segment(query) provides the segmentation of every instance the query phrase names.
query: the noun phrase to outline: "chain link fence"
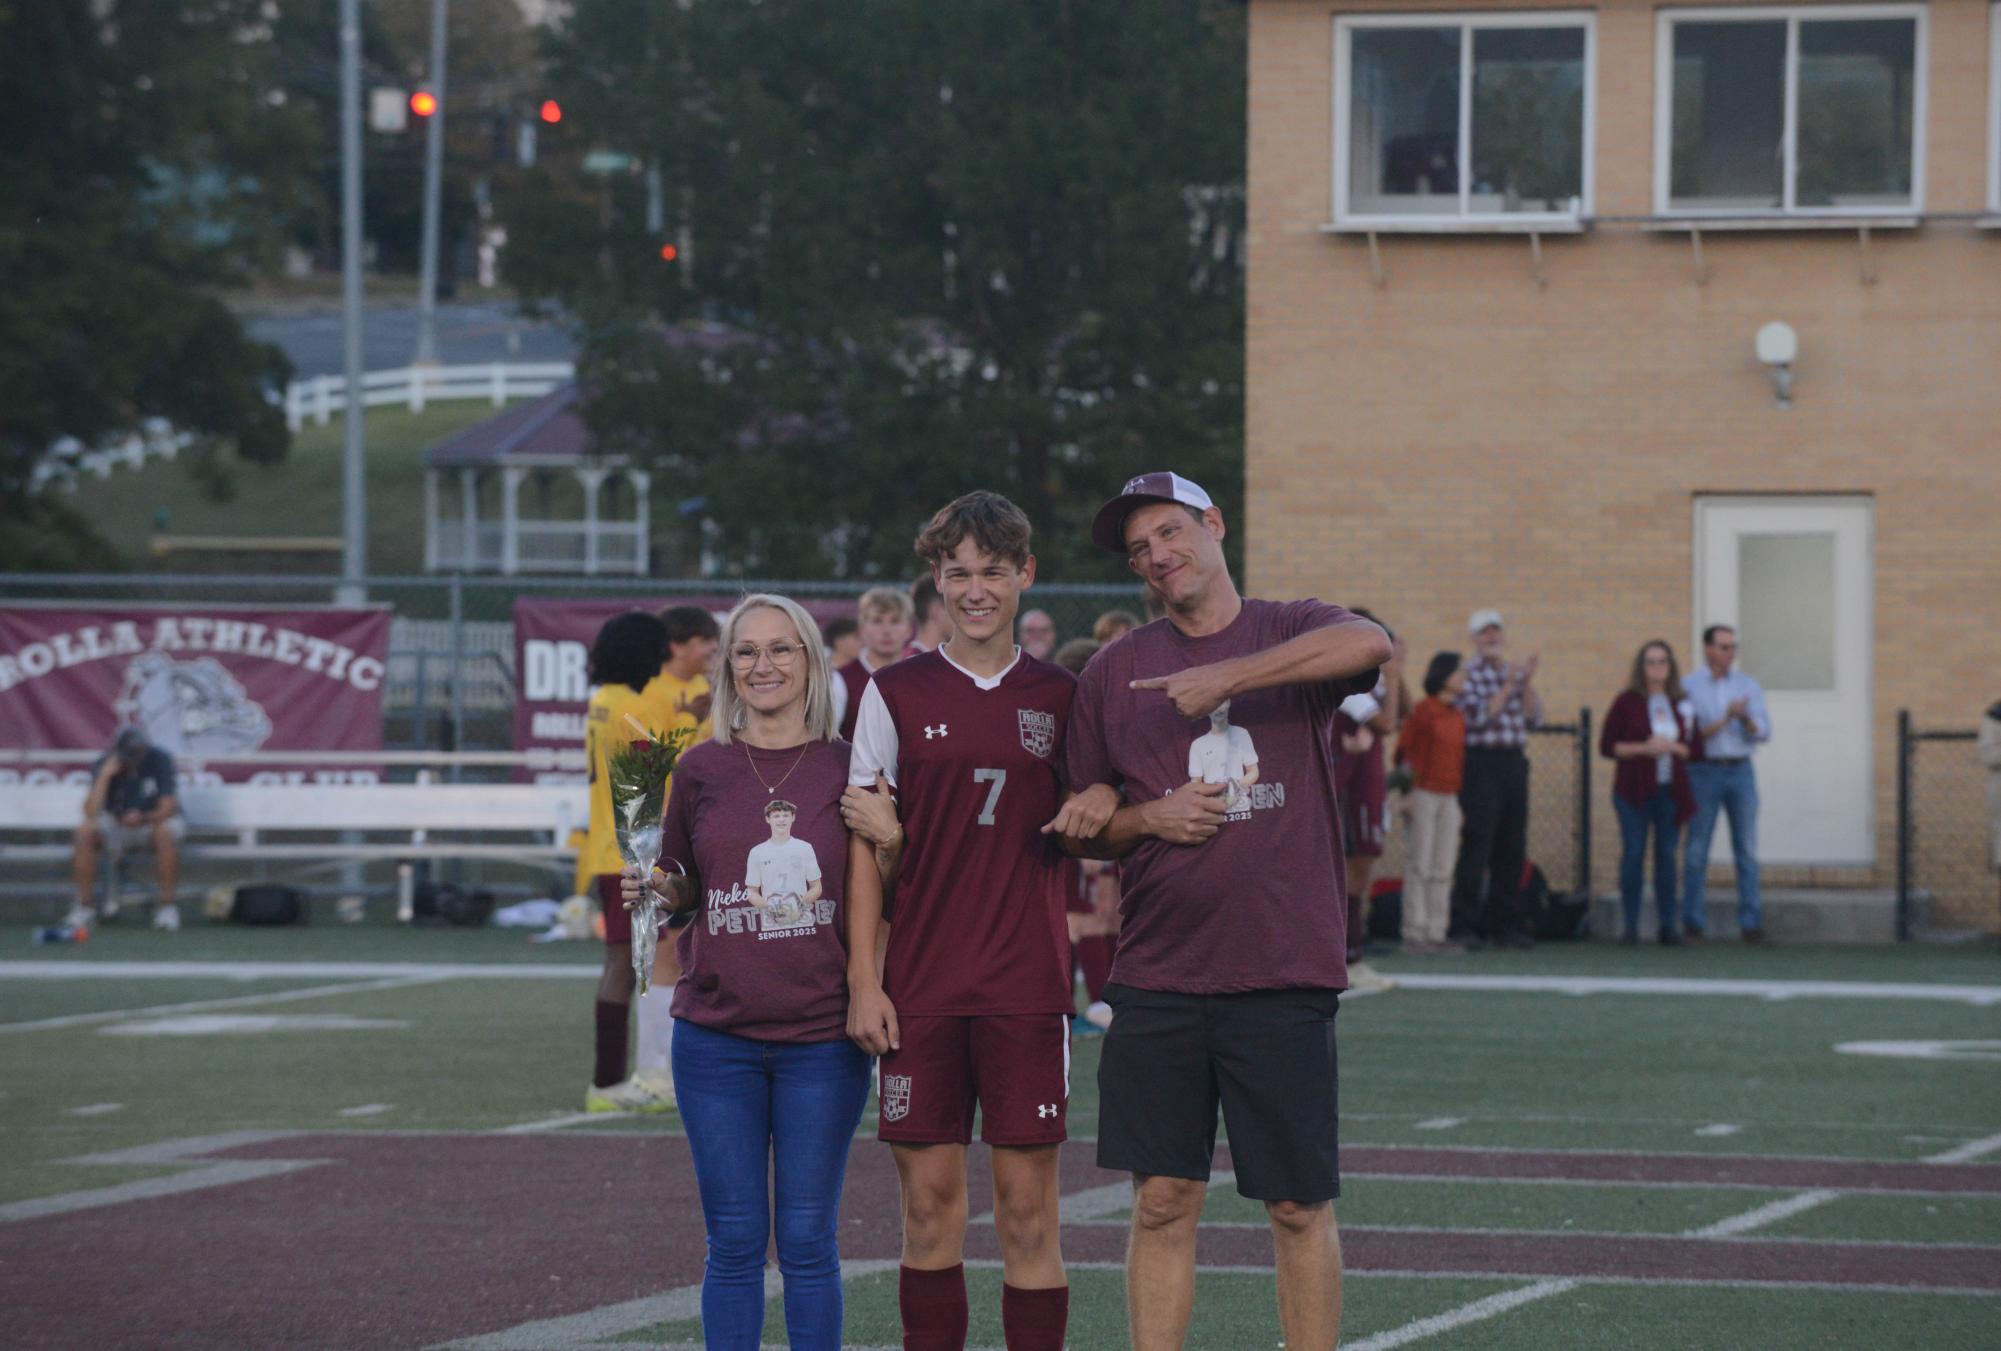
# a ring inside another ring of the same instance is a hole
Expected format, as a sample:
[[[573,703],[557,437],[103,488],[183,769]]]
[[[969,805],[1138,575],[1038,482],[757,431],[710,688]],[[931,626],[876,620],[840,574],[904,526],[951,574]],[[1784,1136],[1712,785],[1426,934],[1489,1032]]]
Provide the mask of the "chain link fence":
[[[1994,931],[2001,923],[2001,876],[1994,867],[1994,845],[1986,787],[1987,772],[1977,759],[1975,729],[1918,729],[1908,711],[1898,712],[1897,924],[1900,939],[1919,932]]]
[[[1574,723],[1545,724],[1531,730],[1526,749],[1530,764],[1530,798],[1527,849],[1528,860],[1541,869],[1554,896],[1578,896],[1585,888],[1591,872],[1590,806],[1592,741],[1591,710],[1583,707]],[[1405,875],[1407,830],[1395,819],[1374,877],[1399,879]]]

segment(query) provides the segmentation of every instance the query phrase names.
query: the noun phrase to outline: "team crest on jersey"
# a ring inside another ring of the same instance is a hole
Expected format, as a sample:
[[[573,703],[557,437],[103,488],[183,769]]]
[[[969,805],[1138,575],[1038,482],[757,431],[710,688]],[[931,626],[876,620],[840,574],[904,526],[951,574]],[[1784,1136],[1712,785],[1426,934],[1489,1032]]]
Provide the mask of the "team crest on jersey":
[[[1056,735],[1056,718],[1053,713],[1040,710],[1020,709],[1017,714],[1021,746],[1039,758],[1048,758],[1054,750]]]
[[[883,1120],[896,1121],[907,1117],[910,1107],[912,1079],[907,1075],[885,1075],[881,1077],[880,1094],[880,1115]]]

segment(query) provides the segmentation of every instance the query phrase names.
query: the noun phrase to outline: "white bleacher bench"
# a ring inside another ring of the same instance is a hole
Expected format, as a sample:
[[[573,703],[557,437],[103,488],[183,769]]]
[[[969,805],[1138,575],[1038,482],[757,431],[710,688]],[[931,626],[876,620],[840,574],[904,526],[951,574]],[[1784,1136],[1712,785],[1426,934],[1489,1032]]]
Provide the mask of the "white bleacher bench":
[[[188,833],[182,844],[183,858],[233,860],[395,860],[490,859],[557,865],[575,860],[570,833],[588,824],[587,786],[580,784],[398,784],[210,785],[184,787],[178,796]],[[66,784],[0,784],[0,863],[67,859],[87,790]]]

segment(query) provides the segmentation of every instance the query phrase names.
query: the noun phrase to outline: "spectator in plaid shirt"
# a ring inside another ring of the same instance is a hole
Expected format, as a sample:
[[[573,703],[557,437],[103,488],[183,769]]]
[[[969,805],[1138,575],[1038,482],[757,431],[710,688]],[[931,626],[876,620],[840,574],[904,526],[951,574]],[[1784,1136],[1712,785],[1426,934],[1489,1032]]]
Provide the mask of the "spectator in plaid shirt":
[[[1478,657],[1468,665],[1459,704],[1466,720],[1466,759],[1460,799],[1464,822],[1452,896],[1453,936],[1468,942],[1532,948],[1519,903],[1525,857],[1530,767],[1524,750],[1528,729],[1541,722],[1542,702],[1532,683],[1539,657],[1533,653],[1518,667],[1504,660],[1506,637],[1502,615],[1495,609],[1480,609],[1468,621]],[[1490,875],[1484,898],[1482,883]]]

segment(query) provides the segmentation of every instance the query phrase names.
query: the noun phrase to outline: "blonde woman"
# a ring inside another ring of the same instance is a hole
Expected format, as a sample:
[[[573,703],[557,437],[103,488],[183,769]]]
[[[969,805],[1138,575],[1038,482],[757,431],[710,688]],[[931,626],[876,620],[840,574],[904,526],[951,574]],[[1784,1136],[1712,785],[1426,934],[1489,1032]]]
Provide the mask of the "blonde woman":
[[[712,1348],[757,1348],[764,1324],[763,1268],[768,1244],[775,1230],[790,1346],[833,1349],[840,1345],[843,1308],[836,1225],[847,1153],[867,1096],[871,1058],[848,1039],[846,904],[852,887],[881,885],[870,848],[852,849],[841,806],[851,748],[836,735],[830,672],[817,629],[795,601],[761,593],[745,598],[722,625],[712,740],[687,749],[674,773],[665,814],[661,863],[650,882],[675,910],[693,913],[677,942],[681,973],[672,993],[672,1060],[677,1099],[695,1164],[709,1242],[701,1308],[706,1344]],[[624,895],[636,900],[642,883],[628,872]]]

